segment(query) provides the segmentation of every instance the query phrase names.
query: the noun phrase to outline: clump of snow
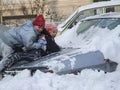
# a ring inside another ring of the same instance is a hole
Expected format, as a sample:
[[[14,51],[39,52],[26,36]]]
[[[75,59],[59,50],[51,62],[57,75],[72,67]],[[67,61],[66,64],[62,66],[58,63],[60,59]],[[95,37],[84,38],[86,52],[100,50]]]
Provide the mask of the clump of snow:
[[[50,59],[52,60],[46,61],[43,62],[44,66],[49,66],[50,68],[48,69],[55,71],[55,72],[59,71],[64,68],[65,68],[65,62],[69,63],[70,68],[73,69],[74,68],[76,59],[72,57],[65,55],[60,55],[60,56]],[[59,59],[59,57],[60,57],[60,58]],[[54,61],[54,59],[55,59],[55,60]]]

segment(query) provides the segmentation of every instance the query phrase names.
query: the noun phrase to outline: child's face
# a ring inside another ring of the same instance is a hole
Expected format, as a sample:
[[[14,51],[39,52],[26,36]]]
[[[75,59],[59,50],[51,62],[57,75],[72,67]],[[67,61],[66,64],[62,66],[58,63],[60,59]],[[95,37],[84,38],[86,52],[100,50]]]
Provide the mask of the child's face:
[[[58,31],[57,28],[56,29],[49,31],[49,32],[52,37],[52,38],[56,38],[55,37]]]
[[[43,32],[44,27],[38,26],[34,26],[35,30],[40,33],[42,30]]]

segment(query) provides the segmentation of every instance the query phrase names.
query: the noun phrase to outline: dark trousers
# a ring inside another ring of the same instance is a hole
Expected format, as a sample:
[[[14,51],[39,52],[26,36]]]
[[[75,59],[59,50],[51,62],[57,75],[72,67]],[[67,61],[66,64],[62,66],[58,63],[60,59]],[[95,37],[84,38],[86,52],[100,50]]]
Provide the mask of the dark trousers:
[[[16,51],[10,55],[8,57],[4,62],[3,65],[4,63],[3,67],[4,66],[3,72],[6,68],[9,68],[14,64],[18,63],[22,61],[26,61],[30,62],[35,60],[37,58],[41,57],[40,50],[36,49],[33,50],[25,51],[26,52],[22,51],[18,50],[20,51]]]

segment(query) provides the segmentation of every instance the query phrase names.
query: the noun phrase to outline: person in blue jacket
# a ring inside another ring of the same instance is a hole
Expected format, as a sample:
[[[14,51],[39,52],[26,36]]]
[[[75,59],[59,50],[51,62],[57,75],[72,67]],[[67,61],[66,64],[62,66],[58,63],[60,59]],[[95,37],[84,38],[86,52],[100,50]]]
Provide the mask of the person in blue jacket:
[[[14,62],[16,62],[21,58],[20,55],[19,55],[15,52],[20,52],[24,50],[40,49],[43,49],[44,50],[43,44],[40,42],[39,37],[42,31],[44,30],[45,26],[45,20],[43,16],[44,15],[39,15],[32,21],[28,21],[24,23],[24,24],[20,26],[9,30],[2,35],[0,47],[2,50],[2,60],[0,62],[0,71],[1,71],[10,66],[12,65],[9,63]],[[15,56],[13,57],[16,58],[16,61],[15,60],[11,61],[12,60],[11,57],[11,56]]]

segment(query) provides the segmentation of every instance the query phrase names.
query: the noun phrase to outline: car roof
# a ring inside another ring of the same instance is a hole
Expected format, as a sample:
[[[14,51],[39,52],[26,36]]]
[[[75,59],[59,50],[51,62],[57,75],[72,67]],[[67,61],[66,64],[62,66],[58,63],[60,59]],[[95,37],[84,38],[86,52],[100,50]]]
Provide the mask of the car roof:
[[[107,1],[95,2],[91,4],[86,5],[78,7],[73,14],[72,14],[62,23],[58,26],[59,28],[65,25],[73,16],[82,11],[88,10],[91,9],[99,8],[103,7],[114,6],[120,5],[120,0],[115,0],[117,1]]]
[[[111,6],[115,6],[120,5],[120,0],[115,0],[117,1],[108,1],[94,2],[94,3],[83,6],[82,6],[78,8],[78,12],[85,10],[96,8],[105,7]]]
[[[111,13],[106,13],[98,15],[90,16],[83,19],[81,21],[94,19],[98,19],[111,18],[118,19],[119,18],[120,20],[120,12],[109,12]]]

